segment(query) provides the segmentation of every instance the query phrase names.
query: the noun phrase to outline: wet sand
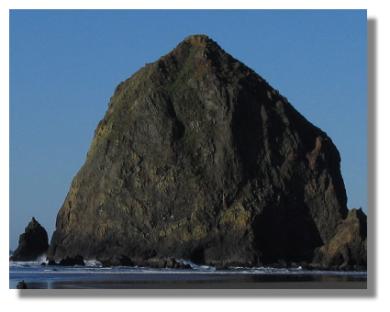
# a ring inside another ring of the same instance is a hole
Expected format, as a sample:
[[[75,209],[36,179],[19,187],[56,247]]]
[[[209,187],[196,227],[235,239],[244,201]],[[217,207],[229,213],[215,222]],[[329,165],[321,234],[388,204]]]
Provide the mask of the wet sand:
[[[342,275],[278,274],[174,274],[129,274],[117,274],[101,276],[97,275],[70,277],[69,276],[65,279],[46,280],[40,279],[39,281],[26,279],[25,281],[29,289],[367,289],[367,281],[366,276]],[[10,286],[15,289],[17,280],[14,279],[14,287]]]

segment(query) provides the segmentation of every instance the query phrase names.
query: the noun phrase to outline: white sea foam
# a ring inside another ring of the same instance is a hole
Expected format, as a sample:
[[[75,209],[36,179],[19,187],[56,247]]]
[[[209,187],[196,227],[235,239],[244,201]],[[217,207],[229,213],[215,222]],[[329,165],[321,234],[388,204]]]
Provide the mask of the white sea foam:
[[[195,270],[206,271],[216,271],[216,268],[212,266],[202,265],[198,265],[189,260],[185,259],[175,259],[176,261],[185,265],[190,265],[191,269]]]
[[[44,255],[39,256],[35,261],[39,263],[40,264],[44,263],[46,264],[48,263],[47,256],[46,254],[42,254]]]
[[[41,265],[42,263],[47,264],[48,262],[46,254],[43,254],[39,256],[34,260],[32,261],[16,261],[10,260],[10,266],[14,266],[18,267],[25,266],[30,266]]]
[[[95,259],[91,259],[85,260],[85,266],[76,266],[72,267],[58,266],[41,266],[42,263],[47,264],[46,255],[42,255],[34,261],[10,261],[10,272],[17,274],[20,272],[26,273],[69,274],[219,274],[245,274],[260,275],[264,274],[281,275],[285,274],[298,275],[367,275],[367,272],[332,271],[312,270],[306,270],[301,267],[291,268],[254,267],[230,267],[226,269],[218,270],[214,266],[198,265],[186,259],[176,259],[177,262],[190,265],[191,269],[156,268],[142,267],[135,266],[133,267],[103,267],[101,263]]]
[[[102,267],[102,263],[99,261],[95,259],[86,259],[88,260],[84,260],[85,265],[88,267],[95,267],[100,268]]]

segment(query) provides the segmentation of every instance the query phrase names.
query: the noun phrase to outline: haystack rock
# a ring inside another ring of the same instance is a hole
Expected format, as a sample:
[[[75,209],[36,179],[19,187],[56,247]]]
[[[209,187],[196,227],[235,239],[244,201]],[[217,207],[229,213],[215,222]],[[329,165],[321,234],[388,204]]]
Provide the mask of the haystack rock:
[[[47,251],[49,246],[48,241],[48,236],[46,230],[41,226],[37,220],[33,217],[32,219],[25,229],[24,233],[20,235],[19,240],[19,244],[13,255],[9,258],[14,261],[31,261],[35,260],[40,256],[44,255]]]
[[[195,35],[187,38],[172,51],[155,62],[147,65],[117,87],[104,117],[98,125],[85,163],[75,177],[64,203],[59,212],[49,251],[49,258],[56,261],[69,257],[81,256],[85,259],[98,259],[108,265],[111,259],[130,259],[133,264],[151,265],[167,263],[166,259],[188,259],[195,262],[220,266],[240,265],[253,266],[276,263],[311,262],[317,249],[330,242],[348,214],[346,193],[340,170],[340,154],[327,134],[306,120],[288,101],[252,70],[228,54],[211,39],[203,35]]]

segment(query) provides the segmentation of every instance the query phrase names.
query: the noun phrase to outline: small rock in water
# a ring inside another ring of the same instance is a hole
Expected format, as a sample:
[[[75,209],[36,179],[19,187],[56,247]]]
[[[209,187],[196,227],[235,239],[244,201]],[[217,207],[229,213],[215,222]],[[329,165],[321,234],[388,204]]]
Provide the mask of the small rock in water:
[[[28,289],[27,285],[23,279],[22,281],[18,283],[16,288],[19,289]]]
[[[71,257],[67,257],[61,260],[59,264],[65,266],[72,266],[79,265],[84,266],[85,264],[83,259],[84,258],[78,255],[79,256]]]
[[[103,267],[122,266],[133,266],[134,264],[132,260],[128,257],[123,255],[119,256],[113,256],[109,258],[99,258],[98,260],[102,265]]]

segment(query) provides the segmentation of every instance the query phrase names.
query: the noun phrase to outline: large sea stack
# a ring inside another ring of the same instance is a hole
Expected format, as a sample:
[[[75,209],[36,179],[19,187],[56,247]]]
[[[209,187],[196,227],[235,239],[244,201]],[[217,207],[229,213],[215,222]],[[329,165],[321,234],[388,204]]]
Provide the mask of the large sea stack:
[[[340,170],[340,154],[327,134],[309,122],[282,95],[251,69],[228,54],[211,39],[203,35],[195,35],[187,38],[172,51],[152,64],[148,64],[118,86],[110,101],[108,111],[98,125],[85,163],[73,180],[70,190],[58,215],[48,257],[56,261],[69,257],[81,256],[85,259],[94,258],[108,264],[119,264],[121,259],[136,264],[161,266],[163,259],[190,259],[195,262],[221,266],[237,265],[254,266],[278,263],[309,263],[315,258],[325,262],[326,257],[318,250],[330,242],[348,215],[346,192]]]

